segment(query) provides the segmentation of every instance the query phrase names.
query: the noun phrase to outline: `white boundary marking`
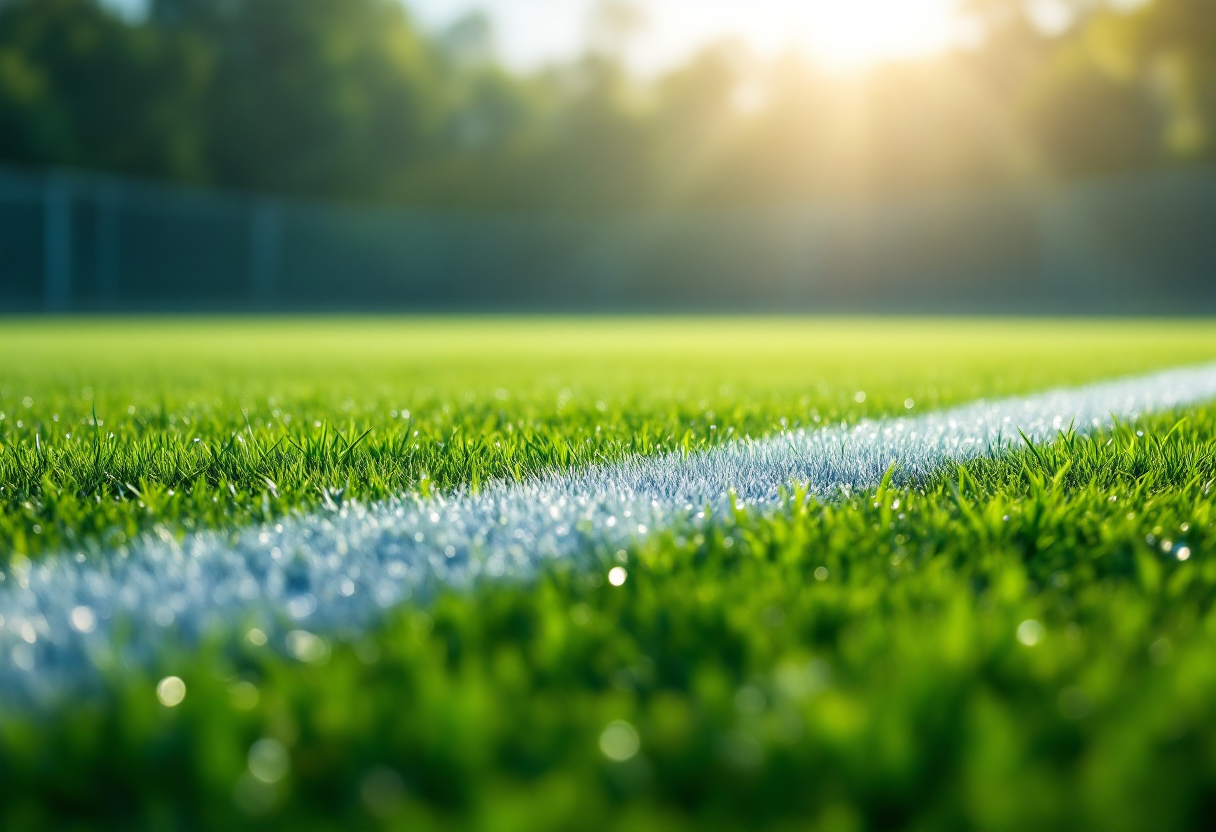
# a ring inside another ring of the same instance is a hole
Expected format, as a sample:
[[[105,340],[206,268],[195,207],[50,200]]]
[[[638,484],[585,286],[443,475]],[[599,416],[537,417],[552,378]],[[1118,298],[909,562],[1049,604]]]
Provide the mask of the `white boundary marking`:
[[[97,669],[148,665],[166,641],[189,645],[218,628],[258,626],[280,646],[289,630],[353,637],[386,609],[443,585],[461,587],[482,579],[528,578],[547,562],[565,559],[592,565],[654,530],[702,526],[729,507],[731,491],[745,505],[777,505],[785,488],[800,483],[820,497],[876,487],[893,464],[902,483],[931,474],[945,464],[998,454],[1022,442],[1019,429],[1035,443],[1049,441],[1072,424],[1082,434],[1145,414],[1216,399],[1216,364],[1026,396],[979,402],[923,416],[896,418],[736,442],[686,456],[677,453],[635,458],[521,484],[493,483],[476,495],[462,493],[428,500],[410,496],[371,506],[356,505],[288,519],[236,535],[197,533],[178,543],[167,534],[146,537],[104,558],[85,562],[64,554],[13,568],[0,588],[0,697],[37,700],[70,684],[97,680]],[[113,635],[120,630],[127,634],[117,647]]]

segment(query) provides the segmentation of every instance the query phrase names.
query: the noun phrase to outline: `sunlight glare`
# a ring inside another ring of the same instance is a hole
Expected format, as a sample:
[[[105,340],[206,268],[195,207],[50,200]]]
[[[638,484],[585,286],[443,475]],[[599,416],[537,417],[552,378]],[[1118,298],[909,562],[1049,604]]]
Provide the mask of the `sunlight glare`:
[[[940,51],[950,44],[953,34],[952,4],[928,0],[823,0],[799,4],[795,25],[809,52],[825,65],[841,69],[857,68],[884,60],[923,56]]]
[[[939,52],[959,40],[958,0],[631,0],[645,19],[627,53],[631,64],[647,74],[676,66],[710,43],[733,39],[766,56],[795,48],[809,53],[822,66],[836,70],[860,69],[888,60],[922,57]],[[438,26],[475,7],[489,12],[497,28],[499,44],[509,65],[536,66],[551,60],[576,57],[585,46],[588,23],[598,0],[405,0],[425,19]]]
[[[959,31],[958,0],[732,0],[653,0],[641,5],[648,21],[634,57],[653,68],[676,63],[701,46],[717,40],[735,39],[762,53],[771,55],[794,47],[808,53],[822,66],[836,70],[860,69],[883,61],[927,56],[942,51],[956,41]]]

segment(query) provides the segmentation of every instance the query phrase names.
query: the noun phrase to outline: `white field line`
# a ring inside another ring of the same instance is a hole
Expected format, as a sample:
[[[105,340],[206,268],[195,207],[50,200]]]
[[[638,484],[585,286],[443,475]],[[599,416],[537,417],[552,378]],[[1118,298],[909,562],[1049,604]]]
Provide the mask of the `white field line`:
[[[464,586],[481,579],[527,578],[548,562],[567,558],[588,566],[657,529],[704,526],[728,507],[732,489],[740,502],[763,507],[779,503],[782,489],[800,483],[820,497],[876,487],[892,464],[900,482],[913,481],[949,463],[997,454],[1022,443],[1019,429],[1034,442],[1048,442],[1072,424],[1082,434],[1145,414],[1216,399],[1216,364],[1021,397],[979,402],[924,416],[897,418],[737,442],[687,456],[677,453],[629,459],[521,484],[492,483],[476,495],[459,494],[425,500],[411,495],[372,506],[350,505],[231,535],[197,533],[178,543],[168,535],[148,536],[104,557],[58,556],[12,568],[0,588],[0,698],[41,698],[71,684],[96,680],[98,668],[145,667],[168,643],[188,647],[215,629],[258,626],[278,645],[308,651],[308,638],[295,631],[347,637],[372,623],[384,609],[433,591],[437,585]]]

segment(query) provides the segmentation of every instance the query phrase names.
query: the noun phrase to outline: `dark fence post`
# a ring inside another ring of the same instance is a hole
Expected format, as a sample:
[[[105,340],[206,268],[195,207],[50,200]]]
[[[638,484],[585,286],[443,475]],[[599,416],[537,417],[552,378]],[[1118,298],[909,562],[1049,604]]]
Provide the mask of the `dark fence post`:
[[[280,204],[274,201],[262,201],[254,204],[251,218],[250,281],[252,300],[261,305],[271,305],[275,300],[279,275],[282,210]]]
[[[44,271],[43,278],[44,310],[50,312],[64,311],[70,306],[71,300],[73,255],[72,210],[72,196],[70,183],[62,176],[52,176],[46,180],[44,196]]]
[[[96,192],[96,271],[98,296],[103,305],[111,306],[119,300],[119,260],[120,256],[118,227],[120,206],[120,186],[116,181],[106,180],[97,185]]]

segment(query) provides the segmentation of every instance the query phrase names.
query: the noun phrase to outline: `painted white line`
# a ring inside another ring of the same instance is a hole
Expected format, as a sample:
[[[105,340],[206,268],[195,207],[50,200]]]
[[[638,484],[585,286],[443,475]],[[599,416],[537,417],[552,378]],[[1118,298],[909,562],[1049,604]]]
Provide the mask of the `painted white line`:
[[[746,505],[774,505],[791,484],[805,484],[818,496],[874,488],[893,464],[901,481],[914,481],[949,463],[1001,452],[1020,443],[1019,429],[1035,442],[1049,441],[1072,424],[1082,433],[1145,414],[1216,399],[1216,364],[1029,396],[975,403],[937,413],[732,443],[697,454],[636,458],[522,484],[494,483],[476,495],[462,494],[426,500],[410,496],[374,506],[351,505],[228,536],[211,533],[193,534],[178,544],[169,535],[151,536],[95,562],[62,555],[13,569],[0,588],[0,696],[42,698],[69,684],[96,679],[96,669],[147,663],[168,640],[189,645],[215,628],[257,626],[282,646],[288,633],[297,629],[327,635],[353,635],[374,621],[382,610],[434,591],[436,585],[465,586],[480,579],[527,578],[545,563],[564,558],[590,565],[656,529],[704,525],[728,507],[731,490]]]

